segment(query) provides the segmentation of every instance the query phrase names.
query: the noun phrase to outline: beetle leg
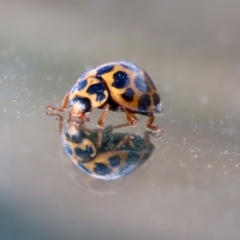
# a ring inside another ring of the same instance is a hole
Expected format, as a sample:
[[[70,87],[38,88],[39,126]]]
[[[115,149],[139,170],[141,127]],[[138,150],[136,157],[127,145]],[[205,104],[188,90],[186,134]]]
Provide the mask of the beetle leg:
[[[146,125],[147,129],[151,130],[152,131],[151,135],[153,135],[153,137],[157,138],[162,136],[163,130],[160,126],[154,125],[152,125],[154,121],[154,115],[152,115],[154,114],[150,115],[150,117]]]
[[[97,131],[97,135],[98,141],[97,144],[98,142],[98,147],[101,147],[102,139],[102,128],[98,128]]]
[[[104,125],[104,122],[107,116],[109,108],[109,104],[107,104],[105,109],[100,117],[98,121],[98,126],[97,133],[98,141],[98,145],[100,148],[102,141],[102,134],[104,133],[102,133]]]
[[[127,121],[127,123],[115,126],[114,128],[120,128],[130,126],[136,126],[136,125],[139,120],[135,114],[130,112],[125,108],[123,108],[124,111],[126,115]]]
[[[50,105],[45,108],[48,109],[59,112],[64,112],[66,109],[68,104],[69,98],[70,93],[68,93],[70,92],[66,93],[64,97],[60,108],[58,108],[55,106]]]
[[[113,132],[113,126],[111,125],[108,126],[103,129],[104,134],[109,134]]]
[[[134,138],[130,135],[132,134],[129,134],[125,135],[115,148],[112,150],[116,150],[122,147],[125,143],[129,143],[131,147],[134,147],[134,143],[132,142],[132,138]]]
[[[59,134],[63,133],[62,132],[63,124],[64,123],[63,116],[59,114],[55,113],[50,113],[47,111],[44,112],[49,116],[54,116],[58,117],[57,120],[58,120],[59,128]]]
[[[104,122],[107,116],[109,108],[109,104],[107,104],[105,109],[100,117],[98,121],[98,128],[101,128],[101,130],[104,126]]]
[[[143,149],[146,150],[149,148],[150,140],[149,132],[148,131],[144,131],[143,144]]]

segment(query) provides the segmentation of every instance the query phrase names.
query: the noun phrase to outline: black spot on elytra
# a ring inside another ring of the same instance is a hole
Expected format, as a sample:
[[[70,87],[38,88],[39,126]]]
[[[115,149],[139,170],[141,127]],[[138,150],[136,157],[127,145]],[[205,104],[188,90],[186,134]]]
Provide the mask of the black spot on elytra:
[[[85,79],[83,80],[82,80],[76,83],[73,87],[71,92],[73,93],[77,91],[82,91],[80,90],[84,89],[87,84],[87,80]]]
[[[134,92],[131,88],[127,88],[125,92],[121,94],[121,97],[128,102],[134,101],[133,100],[134,96]]]
[[[117,156],[113,156],[108,159],[109,162],[111,167],[117,167],[120,163],[121,160],[119,156],[115,155]]]
[[[150,91],[150,89],[145,80],[141,75],[137,75],[134,80],[135,85],[137,89],[141,92],[145,93]]]
[[[128,165],[134,165],[138,162],[140,158],[138,153],[131,151],[130,151],[127,157],[127,161]]]
[[[161,108],[160,99],[159,95],[157,93],[153,93],[153,100],[155,108],[156,111],[161,112]]]
[[[89,169],[83,165],[82,161],[78,161],[78,163],[77,163],[80,168],[87,173],[91,174],[89,173],[91,173]]]
[[[138,108],[140,112],[143,111],[143,112],[146,111],[147,111],[147,110],[151,105],[151,100],[148,94],[143,94],[140,98],[138,104]]]
[[[129,85],[130,81],[128,74],[122,71],[117,71],[119,72],[114,73],[113,77],[114,79],[114,83],[113,81],[112,86],[118,89],[120,89],[124,88]]]
[[[95,168],[93,170],[96,174],[101,175],[106,175],[110,173],[111,171],[111,169],[106,165],[102,163],[95,163]]]
[[[102,75],[112,71],[114,67],[114,65],[107,65],[98,69],[96,75],[99,77],[103,76]]]
[[[97,94],[96,95],[96,99],[94,100],[100,102],[106,98],[105,94],[104,93],[104,92],[106,89],[103,83],[101,82],[98,83],[90,85],[88,89],[87,88],[87,93],[91,95]]]
[[[144,71],[144,76],[146,80],[155,91],[156,89],[155,84],[153,82],[151,78],[148,74],[148,73]]]
[[[120,65],[126,69],[128,69],[136,73],[140,71],[140,69],[135,65],[129,62],[121,62]]]
[[[85,161],[89,160],[91,157],[91,156],[94,152],[93,148],[91,146],[87,145],[85,150],[78,147],[75,148],[75,154]]]

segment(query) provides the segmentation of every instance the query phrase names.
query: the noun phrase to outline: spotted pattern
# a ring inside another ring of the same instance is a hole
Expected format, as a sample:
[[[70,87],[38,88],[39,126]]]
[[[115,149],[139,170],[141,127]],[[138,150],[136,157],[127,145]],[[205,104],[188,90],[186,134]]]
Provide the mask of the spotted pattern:
[[[150,89],[145,80],[144,82],[143,79],[141,75],[137,75],[134,80],[135,85],[138,90],[143,93],[150,92]]]
[[[111,167],[115,167],[119,166],[121,160],[119,156],[117,155],[115,156],[111,156],[108,160]]]
[[[123,71],[119,71],[113,74],[114,83],[113,81],[112,86],[118,89],[120,89],[124,88],[129,85],[130,81],[128,74]]]
[[[96,98],[95,101],[100,102],[106,98],[105,94],[104,93],[104,92],[106,89],[103,83],[102,82],[98,82],[100,83],[93,84],[88,87],[87,92],[87,93],[91,95],[96,94]]]
[[[135,94],[133,90],[131,88],[127,88],[125,92],[121,94],[121,96],[124,100],[128,102],[132,102],[134,98],[134,94]]]
[[[72,88],[71,93],[75,93],[76,91],[80,91],[85,88],[85,87],[87,84],[87,80],[85,79],[83,80],[76,83],[78,84],[74,84],[76,85]]]
[[[114,65],[108,65],[104,66],[98,69],[96,75],[97,76],[101,77],[102,75],[110,72],[114,69]]]
[[[120,178],[130,173],[139,167],[143,162],[147,160],[151,153],[154,148],[153,144],[149,143],[149,147],[147,149],[143,149],[145,142],[143,138],[137,135],[133,134],[134,138],[132,140],[134,144],[132,147],[127,144],[122,148],[117,150],[115,148],[127,133],[113,133],[107,130],[107,134],[103,134],[103,143],[99,149],[95,149],[98,141],[97,134],[97,129],[82,129],[78,130],[83,143],[77,144],[71,141],[73,135],[75,135],[75,131],[70,128],[68,134],[64,133],[62,141],[64,149],[78,167],[83,171],[93,177],[101,179],[110,180]],[[69,140],[65,139],[67,134],[70,139]],[[112,147],[108,147],[110,143]],[[105,144],[106,141],[109,144]]]
[[[131,63],[122,61],[123,62],[113,62],[102,65],[83,74],[78,80],[71,90],[69,97],[70,113],[74,113],[72,116],[81,118],[81,113],[85,113],[90,112],[92,108],[104,108],[109,104],[109,110],[122,110],[125,108],[131,112],[151,116],[156,112],[160,112],[162,104],[160,97],[152,80],[148,74],[137,66]],[[65,139],[68,142],[72,141],[75,145],[71,149],[66,151],[75,156],[74,151],[78,143],[81,143],[77,152],[80,156],[85,151],[87,151],[85,142],[85,147],[83,147],[82,140],[85,136],[78,136],[71,133],[71,137],[67,134]],[[107,172],[114,168],[111,165],[118,165],[118,159],[112,159],[106,156],[104,164],[95,166],[95,161],[91,166],[91,173],[95,167],[95,172]],[[91,155],[90,152],[85,154],[86,158]],[[90,144],[93,148],[95,152],[94,146]],[[122,167],[121,162],[119,168]],[[88,167],[86,163],[84,167]]]
[[[93,148],[91,146],[87,145],[85,150],[81,149],[80,147],[76,147],[75,150],[75,154],[81,158],[83,159],[83,161],[89,160],[91,157],[91,156],[94,152]]]
[[[119,110],[121,106],[125,107],[130,110],[135,111],[141,114],[145,114],[147,112],[159,112],[161,107],[158,101],[159,97],[156,88],[149,75],[145,71],[134,64],[133,63],[121,61],[122,62],[112,62],[98,67],[87,72],[87,74],[82,76],[72,90],[74,92],[70,98],[71,99],[77,96],[89,99],[89,104],[79,101],[79,106],[75,104],[74,111],[77,111],[90,112],[91,108],[102,108],[106,102],[110,105],[110,110],[114,111]],[[149,96],[144,95],[148,93]]]
[[[102,163],[95,163],[95,168],[93,170],[96,174],[101,175],[106,175],[110,173],[111,173],[112,170],[106,165]]]
[[[149,95],[148,94],[145,94],[141,95],[141,96],[138,103],[138,108],[140,112],[143,111],[141,112],[146,112],[151,105],[151,100]]]

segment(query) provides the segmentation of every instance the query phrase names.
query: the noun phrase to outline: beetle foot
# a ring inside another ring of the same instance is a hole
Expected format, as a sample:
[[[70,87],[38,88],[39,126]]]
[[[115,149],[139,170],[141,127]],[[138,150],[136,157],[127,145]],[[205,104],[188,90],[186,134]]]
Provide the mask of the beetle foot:
[[[155,138],[161,138],[163,135],[163,129],[161,127],[157,126],[147,126],[147,130],[149,131],[149,134]]]

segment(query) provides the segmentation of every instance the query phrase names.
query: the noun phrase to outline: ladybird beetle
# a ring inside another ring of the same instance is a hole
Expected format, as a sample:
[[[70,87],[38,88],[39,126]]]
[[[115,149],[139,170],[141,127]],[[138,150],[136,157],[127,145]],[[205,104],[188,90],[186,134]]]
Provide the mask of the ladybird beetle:
[[[161,127],[153,125],[154,119],[154,113],[158,113],[161,112],[162,104],[159,94],[153,82],[148,74],[133,63],[119,61],[121,62],[113,62],[102,65],[83,74],[69,92],[65,95],[60,108],[53,106],[49,106],[46,108],[56,111],[63,111],[67,110],[69,104],[69,117],[86,121],[89,121],[85,114],[89,112],[94,108],[100,108],[104,110],[98,121],[98,127],[103,128],[106,117],[109,109],[115,111],[120,110],[125,112],[127,123],[116,126],[114,128],[129,126],[135,126],[139,120],[135,114],[136,113],[149,116],[150,117],[146,125],[147,128],[153,132],[163,132]]]
[[[120,178],[132,172],[145,162],[150,156],[154,149],[154,145],[149,140],[148,132],[146,130],[143,138],[135,134],[121,133],[112,133],[113,127],[109,126],[102,130],[102,141],[101,146],[98,146],[98,129],[88,129],[84,127],[76,128],[76,125],[68,123],[66,127],[63,128],[62,137],[62,144],[65,151],[71,158],[76,165],[82,170],[93,177],[100,179],[109,180]]]

